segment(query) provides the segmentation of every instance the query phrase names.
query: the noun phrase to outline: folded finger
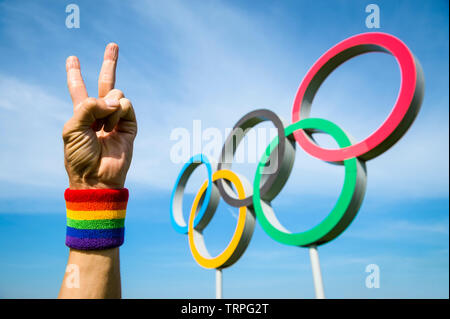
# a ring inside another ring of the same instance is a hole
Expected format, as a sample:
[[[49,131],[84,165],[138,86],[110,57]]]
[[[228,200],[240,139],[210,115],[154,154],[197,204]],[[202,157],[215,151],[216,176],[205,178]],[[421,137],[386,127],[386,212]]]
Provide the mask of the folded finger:
[[[116,129],[118,132],[125,133],[129,134],[135,137],[137,133],[137,125],[135,113],[132,105],[130,101],[126,98],[122,98],[119,102],[120,102],[120,119],[117,124]]]
[[[104,127],[105,132],[111,132],[119,123],[122,119],[121,127],[124,128],[125,126],[128,127],[130,123],[134,123],[136,122],[134,111],[131,103],[128,99],[124,98],[119,99],[120,107],[120,111],[114,113],[107,117]],[[128,121],[129,123],[123,123]]]
[[[136,118],[135,114],[131,101],[125,98],[121,98],[119,101],[121,108],[121,116],[120,118],[125,120],[128,121],[136,122]]]

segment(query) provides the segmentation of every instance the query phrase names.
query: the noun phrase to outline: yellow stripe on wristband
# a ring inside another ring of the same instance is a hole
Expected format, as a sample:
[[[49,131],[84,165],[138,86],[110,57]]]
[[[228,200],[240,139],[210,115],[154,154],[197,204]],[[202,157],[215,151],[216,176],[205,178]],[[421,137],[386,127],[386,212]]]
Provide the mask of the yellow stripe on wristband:
[[[78,220],[90,220],[113,219],[121,219],[125,218],[126,212],[126,210],[110,210],[88,211],[76,211],[68,209],[67,210],[67,217],[71,219]]]

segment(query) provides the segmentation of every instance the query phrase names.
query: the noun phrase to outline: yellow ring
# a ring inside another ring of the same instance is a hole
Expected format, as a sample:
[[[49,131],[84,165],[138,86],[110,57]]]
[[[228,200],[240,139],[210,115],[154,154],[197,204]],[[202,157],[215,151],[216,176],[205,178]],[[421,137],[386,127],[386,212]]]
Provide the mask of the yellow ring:
[[[193,257],[200,266],[211,269],[214,268],[221,268],[229,259],[233,254],[237,247],[242,237],[244,230],[246,220],[247,208],[246,206],[240,207],[237,225],[235,231],[231,240],[227,247],[216,257],[208,258],[202,256],[195,245],[194,236],[199,236],[203,242],[203,238],[202,233],[194,229],[193,224],[199,202],[208,185],[208,180],[206,180],[199,190],[194,200],[189,217],[188,228],[188,232],[189,244]],[[235,186],[239,199],[245,198],[244,186],[236,174],[229,170],[223,169],[215,172],[212,176],[212,180],[213,182],[219,179],[223,178],[231,182]]]

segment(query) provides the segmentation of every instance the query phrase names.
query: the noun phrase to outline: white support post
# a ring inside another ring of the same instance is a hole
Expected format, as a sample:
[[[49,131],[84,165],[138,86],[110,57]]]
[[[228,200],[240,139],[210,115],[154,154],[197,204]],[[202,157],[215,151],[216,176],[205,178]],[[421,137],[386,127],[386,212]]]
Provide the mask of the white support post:
[[[320,266],[319,256],[318,254],[317,247],[314,245],[309,247],[310,258],[311,262],[312,271],[314,284],[315,289],[316,299],[325,299],[322,277]]]
[[[222,270],[220,269],[216,269],[216,299],[222,299],[222,289],[223,291],[222,284]]]

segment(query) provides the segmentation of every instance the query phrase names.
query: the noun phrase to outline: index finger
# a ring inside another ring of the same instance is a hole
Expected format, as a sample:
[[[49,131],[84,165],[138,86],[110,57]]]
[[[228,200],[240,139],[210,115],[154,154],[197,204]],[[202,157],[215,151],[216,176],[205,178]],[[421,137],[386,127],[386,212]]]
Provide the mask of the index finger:
[[[114,88],[116,67],[118,56],[118,45],[115,43],[110,43],[105,47],[104,59],[101,70],[99,75],[98,84],[98,95],[101,99],[103,97],[110,91]]]
[[[75,56],[71,56],[66,59],[67,82],[69,91],[73,102],[74,108],[80,103],[88,97],[87,91],[81,74],[79,59]]]

